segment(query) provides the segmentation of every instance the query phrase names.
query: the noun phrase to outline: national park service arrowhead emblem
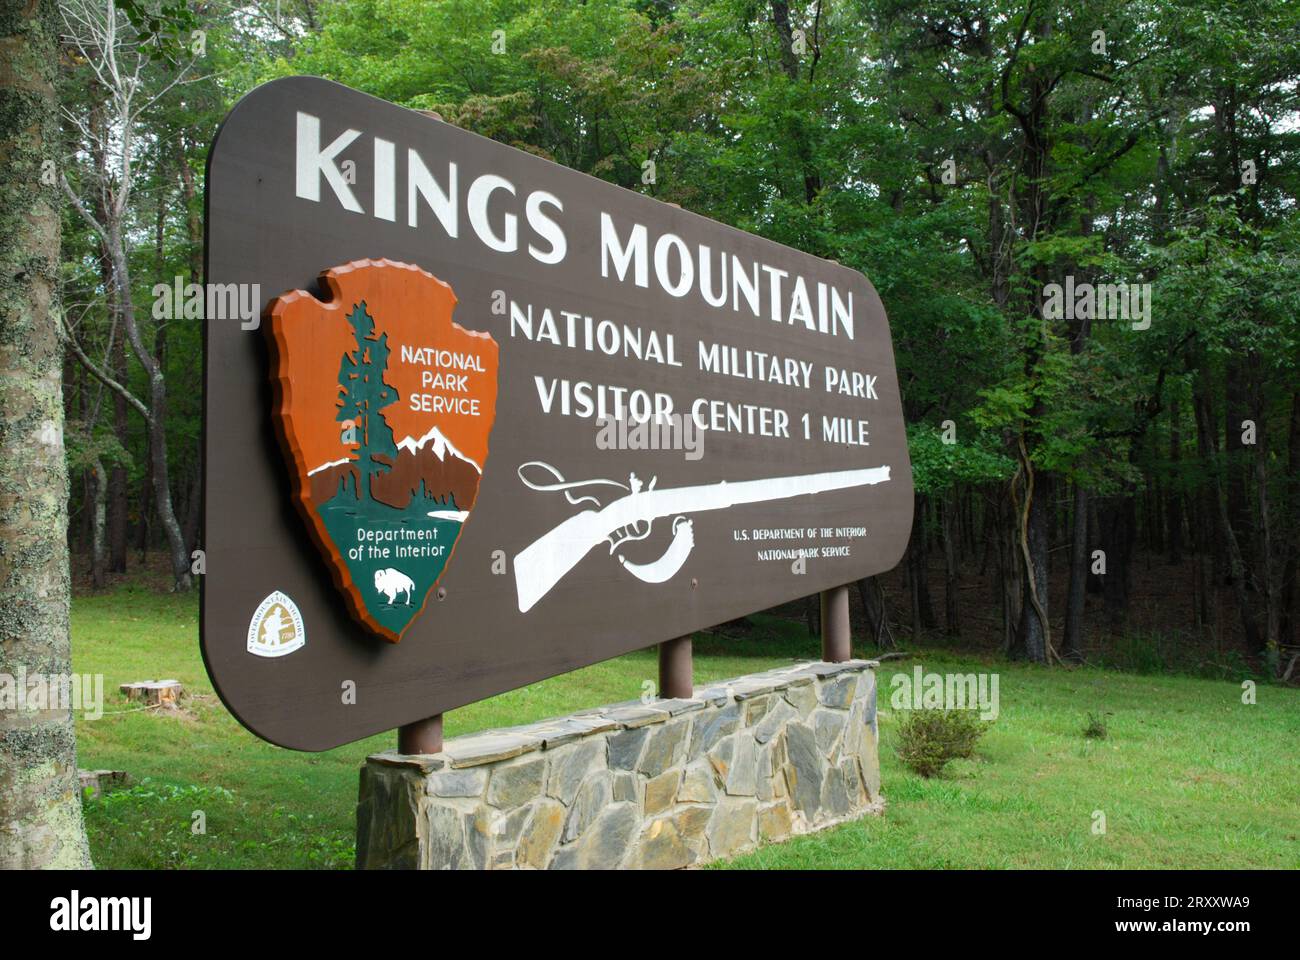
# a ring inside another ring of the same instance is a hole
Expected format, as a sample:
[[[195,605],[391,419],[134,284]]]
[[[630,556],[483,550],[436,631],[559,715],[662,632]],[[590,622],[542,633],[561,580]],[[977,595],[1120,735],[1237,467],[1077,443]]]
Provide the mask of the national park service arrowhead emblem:
[[[320,276],[327,301],[298,289],[275,299],[267,308],[275,425],[289,468],[295,503],[353,617],[376,635],[396,643],[423,610],[448,564],[465,523],[473,510],[486,460],[497,395],[498,345],[489,334],[465,330],[451,320],[457,300],[450,286],[417,266],[384,260],[362,260],[329,269]]]

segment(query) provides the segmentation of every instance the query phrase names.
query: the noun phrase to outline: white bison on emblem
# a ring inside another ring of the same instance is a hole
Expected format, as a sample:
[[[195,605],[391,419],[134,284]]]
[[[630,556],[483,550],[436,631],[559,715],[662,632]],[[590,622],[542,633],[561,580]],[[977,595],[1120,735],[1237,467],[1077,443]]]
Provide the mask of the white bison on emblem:
[[[400,571],[393,568],[386,568],[374,572],[374,585],[377,592],[385,595],[389,604],[394,604],[398,593],[405,593],[405,605],[410,605],[412,592],[415,586],[412,579]]]

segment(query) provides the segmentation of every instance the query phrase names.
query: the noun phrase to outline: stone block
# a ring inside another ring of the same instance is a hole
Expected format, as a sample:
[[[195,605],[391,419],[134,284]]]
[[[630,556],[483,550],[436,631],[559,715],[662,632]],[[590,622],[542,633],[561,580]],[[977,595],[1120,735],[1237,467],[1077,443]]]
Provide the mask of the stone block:
[[[612,791],[614,802],[632,802],[637,803],[640,799],[639,795],[640,789],[637,775],[629,772],[619,772],[614,774]]]
[[[485,818],[447,805],[436,803],[429,805],[426,817],[426,844],[425,857],[420,869],[467,869],[478,870],[485,869],[487,864],[487,837],[489,830]]]
[[[507,813],[498,813],[493,822],[493,832],[498,847],[504,846],[513,848],[536,807],[536,803],[517,808]]]
[[[713,769],[707,760],[700,760],[692,763],[687,767],[678,795],[678,801],[684,803],[713,803],[717,795],[717,788]]]
[[[582,784],[569,811],[563,833],[563,839],[566,843],[580,836],[597,818],[602,810],[613,803],[613,775],[608,771],[600,770],[591,774]]]
[[[840,761],[839,765],[849,796],[850,808],[863,806],[868,800],[861,780],[859,763],[856,757],[850,756]]]
[[[645,796],[643,808],[645,816],[654,816],[669,808],[675,801],[681,779],[681,769],[673,768],[647,781],[645,788]]]
[[[592,768],[603,767],[606,761],[606,743],[602,737],[594,737],[581,742],[565,744],[553,751],[547,751],[550,757],[550,768],[546,791],[548,795],[557,799],[566,805],[572,804],[582,782]]]
[[[367,758],[367,762],[386,767],[415,770],[423,774],[442,769],[447,765],[447,759],[441,755],[407,755],[394,752],[385,752],[371,755]]]
[[[625,730],[609,735],[607,743],[607,762],[610,770],[635,770],[649,733],[647,728]]]
[[[731,693],[734,699],[741,702],[758,698],[786,688],[789,684],[788,679],[765,676],[745,678],[734,682],[730,687]]]
[[[837,744],[848,720],[848,715],[841,711],[828,709],[815,710],[812,718],[817,747],[823,756],[829,756]]]
[[[704,754],[708,754],[719,741],[735,732],[740,726],[742,705],[732,703],[713,713],[696,718],[689,753],[689,759],[693,760]]]
[[[676,823],[670,818],[660,818],[649,823],[640,836],[627,864],[628,868],[659,870],[677,869],[690,865],[695,859],[695,852],[682,836]]]
[[[735,735],[731,766],[727,775],[725,789],[727,794],[735,796],[754,796],[757,788],[758,756],[758,746],[752,735],[742,732]]]
[[[516,859],[518,865],[544,870],[548,865],[565,820],[565,810],[562,804],[553,800],[545,800],[536,805],[529,820],[518,841]]]
[[[516,732],[489,732],[449,741],[444,747],[443,753],[453,767],[460,768],[495,763],[541,749],[544,741],[542,737],[534,733]]]
[[[773,750],[770,745],[760,744],[757,747],[757,761],[755,791],[755,796],[762,801],[771,801],[774,797],[774,772],[780,767],[774,767],[772,762]]]
[[[784,698],[794,709],[802,720],[807,718],[819,702],[816,689],[811,680],[804,684],[790,687],[784,693]]]
[[[759,838],[763,840],[778,840],[790,837],[792,830],[792,818],[788,801],[783,800],[761,807],[758,812],[758,828]]]
[[[633,729],[653,724],[666,722],[670,717],[670,712],[655,707],[635,703],[611,708],[604,712],[604,716],[619,723],[619,725],[627,729]]]
[[[708,706],[721,707],[727,704],[732,698],[726,685],[714,685],[694,691],[693,698],[705,702]]]
[[[849,673],[843,673],[831,678],[823,679],[818,686],[818,699],[823,705],[841,709],[847,709],[853,700],[857,679],[856,675]]]
[[[524,761],[496,767],[492,772],[487,791],[487,803],[505,810],[519,806],[540,795],[545,781],[546,760],[542,756]]]
[[[696,699],[677,699],[665,699],[653,701],[653,708],[666,712],[673,717],[688,713],[693,713],[705,709],[708,705],[704,700]]]
[[[878,737],[874,728],[864,728],[860,734],[858,756],[863,784],[870,799],[875,800],[880,794],[881,786],[878,750]]]
[[[451,769],[432,773],[425,778],[426,795],[445,798],[474,798],[482,796],[488,777],[488,770],[481,768],[460,769]]]
[[[754,844],[757,803],[753,798],[723,798],[719,803],[707,829],[710,854],[714,857],[724,857],[732,855]]]
[[[706,829],[715,810],[714,806],[696,805],[679,805],[673,813],[672,818],[680,836],[696,850],[704,840]]]
[[[730,774],[735,747],[735,738],[732,736],[718,742],[708,754],[707,760],[714,773],[715,781],[719,786],[724,786]]]
[[[827,769],[823,777],[820,806],[823,817],[843,818],[852,810],[848,786],[843,768],[838,766]]]
[[[380,765],[368,764],[362,768],[357,817],[356,865],[358,869],[415,869],[421,866],[421,840],[418,827],[420,808],[419,795],[423,787],[417,776]]]
[[[870,661],[858,660],[849,660],[837,663],[832,663],[820,661],[812,661],[804,665],[804,669],[819,678],[833,677],[846,672],[859,672],[869,665]]]
[[[803,812],[810,821],[814,819],[820,806],[822,791],[822,759],[818,756],[814,731],[801,723],[791,723],[786,726],[785,737],[789,758],[785,768],[790,794],[793,799],[795,808]]]
[[[542,740],[544,749],[551,750],[568,743],[587,738],[594,734],[616,730],[621,726],[617,721],[601,716],[589,716],[583,715],[547,721],[532,728],[532,732]]]
[[[612,869],[618,866],[628,852],[629,846],[641,823],[639,811],[633,803],[618,803],[606,807],[580,838],[573,842],[562,846],[555,852],[551,864],[551,869]]]
[[[637,771],[649,777],[654,777],[682,760],[690,727],[689,717],[672,720],[651,730],[646,746],[636,767]]]
[[[755,739],[760,743],[766,743],[779,733],[785,723],[802,716],[785,698],[777,699],[754,729]]]

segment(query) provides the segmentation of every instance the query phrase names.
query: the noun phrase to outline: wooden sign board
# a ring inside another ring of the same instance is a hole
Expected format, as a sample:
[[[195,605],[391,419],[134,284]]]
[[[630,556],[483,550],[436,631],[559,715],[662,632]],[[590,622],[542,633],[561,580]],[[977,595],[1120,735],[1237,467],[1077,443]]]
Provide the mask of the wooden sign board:
[[[888,323],[877,295],[863,275],[606,183],[327,81],[295,76],[256,88],[228,116],[211,149],[207,182],[208,290],[256,300],[261,322],[209,315],[206,322],[203,654],[215,687],[231,711],[259,737],[296,749],[322,750],[893,567],[908,543],[913,491]]]

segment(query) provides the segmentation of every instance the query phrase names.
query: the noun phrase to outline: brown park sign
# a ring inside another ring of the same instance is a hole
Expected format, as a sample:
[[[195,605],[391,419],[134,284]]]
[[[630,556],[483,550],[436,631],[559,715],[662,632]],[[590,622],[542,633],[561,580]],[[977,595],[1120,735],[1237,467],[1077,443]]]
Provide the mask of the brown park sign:
[[[905,549],[912,520],[912,482],[888,323],[876,292],[860,273],[720,224],[324,80],[297,76],[261,86],[238,103],[216,136],[208,167],[202,652],[221,699],[253,733],[289,748],[323,750],[894,567]],[[222,310],[242,296],[262,309],[260,323]]]

